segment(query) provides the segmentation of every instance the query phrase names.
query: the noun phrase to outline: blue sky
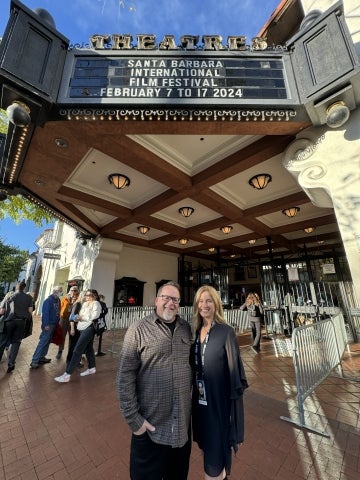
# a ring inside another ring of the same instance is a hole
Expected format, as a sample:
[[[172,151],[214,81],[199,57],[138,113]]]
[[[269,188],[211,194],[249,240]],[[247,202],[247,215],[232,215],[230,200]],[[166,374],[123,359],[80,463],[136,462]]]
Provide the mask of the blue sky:
[[[46,10],[52,15],[57,29],[73,43],[88,43],[91,35],[96,34],[130,33],[136,42],[136,34],[154,34],[158,43],[166,33],[174,35],[177,44],[181,36],[186,34],[199,35],[201,41],[202,35],[222,35],[224,44],[229,35],[246,35],[248,45],[252,37],[257,35],[262,26],[266,23],[281,0],[122,0],[22,0],[29,9],[42,8]],[[36,227],[30,222],[25,221],[16,226],[9,218],[0,222],[0,238],[6,243],[31,252],[35,250],[34,241],[47,226],[40,228]],[[0,37],[4,32],[9,15],[10,7],[10,0],[0,0]]]

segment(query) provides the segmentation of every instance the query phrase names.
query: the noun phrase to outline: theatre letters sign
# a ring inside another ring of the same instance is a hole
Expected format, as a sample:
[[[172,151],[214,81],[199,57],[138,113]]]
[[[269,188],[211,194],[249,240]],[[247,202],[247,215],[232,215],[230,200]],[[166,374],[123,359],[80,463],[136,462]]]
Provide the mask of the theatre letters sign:
[[[265,104],[298,103],[291,67],[288,54],[281,49],[267,49],[266,42],[261,39],[253,39],[251,46],[247,47],[243,36],[229,37],[227,48],[221,42],[221,36],[203,36],[204,45],[202,49],[196,48],[197,37],[189,36],[181,37],[181,42],[186,48],[175,47],[173,36],[166,36],[156,49],[151,36],[138,35],[137,48],[130,48],[130,36],[113,35],[111,48],[105,48],[104,42],[108,37],[98,35],[91,37],[92,49],[73,49],[68,55],[65,70],[67,74],[61,88],[61,101],[67,103],[98,103],[100,98],[101,103],[132,104],[141,104],[145,103],[178,105],[186,100],[188,104],[221,104],[225,105],[242,104]]]

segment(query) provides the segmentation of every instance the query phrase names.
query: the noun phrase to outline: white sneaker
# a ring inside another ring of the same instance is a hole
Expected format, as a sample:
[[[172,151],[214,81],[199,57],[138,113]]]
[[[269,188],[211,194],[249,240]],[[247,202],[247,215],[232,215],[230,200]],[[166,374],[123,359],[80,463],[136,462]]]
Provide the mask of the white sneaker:
[[[88,369],[81,373],[80,372],[80,376],[87,376],[93,374],[97,373],[96,372],[96,368],[95,367],[93,368]]]
[[[55,378],[54,380],[60,383],[66,383],[70,381],[71,375],[65,372],[60,376]]]

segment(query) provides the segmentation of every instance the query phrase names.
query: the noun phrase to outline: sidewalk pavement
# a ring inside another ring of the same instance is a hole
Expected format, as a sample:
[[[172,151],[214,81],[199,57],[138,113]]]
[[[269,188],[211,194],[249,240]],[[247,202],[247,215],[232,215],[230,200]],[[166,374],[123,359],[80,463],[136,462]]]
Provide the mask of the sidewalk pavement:
[[[22,342],[15,370],[8,374],[6,357],[0,364],[0,480],[129,480],[128,470],[130,431],[120,415],[115,388],[115,381],[121,337],[117,336],[115,345],[111,331],[104,334],[102,350],[108,354],[97,358],[97,374],[81,378],[78,370],[67,384],[56,384],[54,377],[64,373],[65,355],[56,361],[57,346],[51,345],[48,356],[52,361],[36,370],[29,369],[32,354],[38,341],[39,319],[35,317],[34,334]],[[360,476],[360,423],[359,414],[360,392],[360,343],[350,344],[350,353],[346,352],[342,364],[346,379],[333,375],[324,380],[305,402],[306,424],[328,432],[330,439],[282,420],[280,415],[298,420],[295,377],[292,358],[289,354],[290,339],[282,337],[263,339],[261,353],[257,355],[250,348],[250,334],[239,335],[241,353],[250,387],[245,394],[245,441],[234,458],[230,480],[358,480]],[[192,449],[189,480],[203,480],[202,456],[195,443]]]

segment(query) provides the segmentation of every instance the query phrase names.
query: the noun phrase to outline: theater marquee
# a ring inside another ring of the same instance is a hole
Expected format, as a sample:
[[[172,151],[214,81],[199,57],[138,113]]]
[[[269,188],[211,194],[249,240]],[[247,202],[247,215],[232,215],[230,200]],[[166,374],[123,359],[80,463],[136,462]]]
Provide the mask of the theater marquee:
[[[81,103],[142,104],[146,103],[179,105],[185,101],[190,104],[235,106],[240,107],[248,105],[299,105],[295,85],[288,54],[268,52],[260,54],[256,52],[177,52],[171,51],[151,52],[120,52],[76,50],[68,53],[60,94],[60,103]]]

